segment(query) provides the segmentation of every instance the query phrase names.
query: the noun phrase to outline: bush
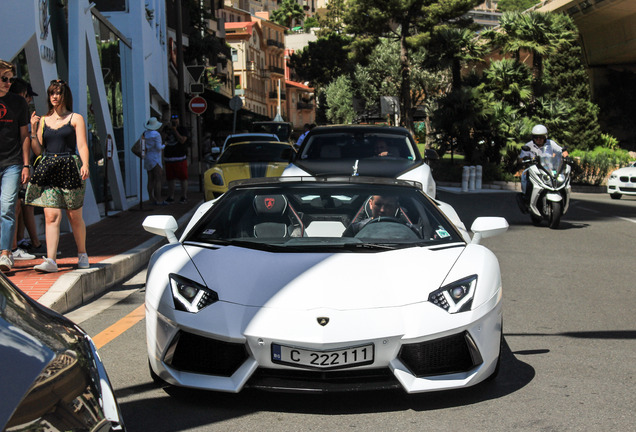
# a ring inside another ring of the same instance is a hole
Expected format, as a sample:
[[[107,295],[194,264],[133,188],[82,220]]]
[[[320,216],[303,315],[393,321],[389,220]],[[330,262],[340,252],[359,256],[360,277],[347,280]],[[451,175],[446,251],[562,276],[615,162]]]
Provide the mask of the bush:
[[[600,185],[604,183],[608,174],[618,166],[626,165],[630,159],[629,154],[626,150],[601,147],[597,147],[592,151],[587,151],[575,150],[570,154],[575,161],[572,171],[572,183],[577,184],[581,184]]]

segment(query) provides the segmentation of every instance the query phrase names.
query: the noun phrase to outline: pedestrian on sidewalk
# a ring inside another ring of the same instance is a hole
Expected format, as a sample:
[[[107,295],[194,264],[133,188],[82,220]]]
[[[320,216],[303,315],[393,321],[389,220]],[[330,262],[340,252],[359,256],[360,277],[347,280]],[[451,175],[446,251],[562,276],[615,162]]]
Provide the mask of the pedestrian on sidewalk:
[[[83,269],[89,268],[89,262],[86,250],[86,228],[82,213],[86,184],[86,180],[89,176],[89,152],[87,144],[86,124],[82,115],[72,112],[73,103],[71,91],[67,83],[60,79],[52,80],[47,90],[49,111],[41,117],[34,112],[31,116],[31,143],[35,153],[44,155],[36,168],[32,179],[27,189],[25,200],[27,204],[44,208],[47,256],[41,264],[34,266],[35,270],[45,272],[57,272],[58,268],[56,261],[63,208],[70,222],[78,253],[78,268]]]
[[[29,159],[30,145],[28,129],[29,119],[28,104],[23,97],[9,92],[16,70],[14,64],[0,59],[0,200],[0,270],[4,272],[10,271],[14,263],[11,251],[11,245],[15,231],[15,211],[20,185],[28,182],[30,175],[30,164]]]
[[[13,242],[12,253],[14,261],[21,260],[31,260],[36,258],[35,252],[41,256],[46,254],[45,247],[39,239],[37,227],[35,220],[34,207],[26,205],[24,201],[27,184],[23,184],[19,191],[19,197],[16,206],[16,229]],[[33,90],[30,84],[21,78],[16,78],[11,86],[10,92],[20,95],[26,100],[30,111],[33,97],[38,95]],[[33,163],[35,156],[31,150],[29,150],[29,160]],[[29,237],[28,242],[23,236],[26,227]],[[29,134],[31,127],[29,123]],[[30,170],[32,175],[32,167]]]
[[[144,167],[148,174],[147,188],[149,199],[156,205],[167,205],[168,203],[161,198],[163,170],[162,163],[162,151],[164,148],[161,135],[158,131],[163,125],[155,117],[151,117],[145,124],[146,131],[144,132],[145,144],[145,150]]]
[[[165,139],[164,161],[165,163],[166,177],[168,184],[168,195],[167,202],[174,202],[175,188],[177,179],[180,183],[181,193],[180,203],[187,203],[188,179],[188,174],[187,151],[190,143],[188,131],[186,128],[180,125],[178,115],[173,115],[170,124],[164,127]]]

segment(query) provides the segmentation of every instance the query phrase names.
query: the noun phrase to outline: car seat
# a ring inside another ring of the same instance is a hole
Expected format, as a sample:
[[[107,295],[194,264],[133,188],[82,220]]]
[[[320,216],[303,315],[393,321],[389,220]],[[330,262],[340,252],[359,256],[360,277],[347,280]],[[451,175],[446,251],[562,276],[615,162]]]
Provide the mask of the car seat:
[[[255,214],[255,219],[253,227],[253,235],[257,238],[278,238],[304,236],[304,229],[302,222],[297,214],[293,209],[284,195],[278,194],[270,195],[255,195],[253,203]]]

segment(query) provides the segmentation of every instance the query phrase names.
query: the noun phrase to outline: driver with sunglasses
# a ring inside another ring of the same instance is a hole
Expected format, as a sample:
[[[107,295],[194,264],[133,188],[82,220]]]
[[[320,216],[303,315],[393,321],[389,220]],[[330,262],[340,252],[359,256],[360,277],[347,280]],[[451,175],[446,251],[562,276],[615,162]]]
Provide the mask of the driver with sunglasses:
[[[4,272],[10,271],[14,263],[11,252],[11,248],[15,231],[15,211],[20,185],[28,182],[30,175],[30,142],[28,129],[29,119],[29,109],[26,100],[19,95],[9,92],[16,70],[14,64],[0,59],[0,189],[1,193],[0,204],[0,270]]]

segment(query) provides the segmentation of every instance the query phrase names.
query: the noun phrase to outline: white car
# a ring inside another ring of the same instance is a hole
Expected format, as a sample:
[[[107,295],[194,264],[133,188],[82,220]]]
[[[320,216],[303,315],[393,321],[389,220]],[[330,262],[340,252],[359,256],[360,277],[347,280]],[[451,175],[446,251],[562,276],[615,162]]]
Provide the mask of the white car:
[[[504,218],[478,217],[472,225],[473,240],[465,236],[415,182],[356,177],[348,178],[291,178],[251,179],[235,185],[216,200],[202,203],[178,240],[175,235],[178,226],[172,216],[148,215],[143,225],[147,231],[168,237],[169,243],[155,252],[149,264],[146,285],[146,322],[148,358],[153,378],[162,384],[226,392],[239,392],[245,388],[291,391],[340,391],[401,388],[409,393],[468,387],[497,375],[502,339],[502,282],[497,258],[479,240],[505,232],[509,226]]]
[[[612,199],[620,199],[624,195],[636,196],[636,162],[633,162],[630,166],[618,169],[610,174],[607,185],[607,191]]]
[[[436,194],[436,185],[429,166],[422,157],[415,141],[406,128],[380,125],[335,125],[314,127],[302,142],[295,159],[283,172],[282,176],[329,176],[338,175],[386,177],[419,182],[427,194],[435,199]]]

